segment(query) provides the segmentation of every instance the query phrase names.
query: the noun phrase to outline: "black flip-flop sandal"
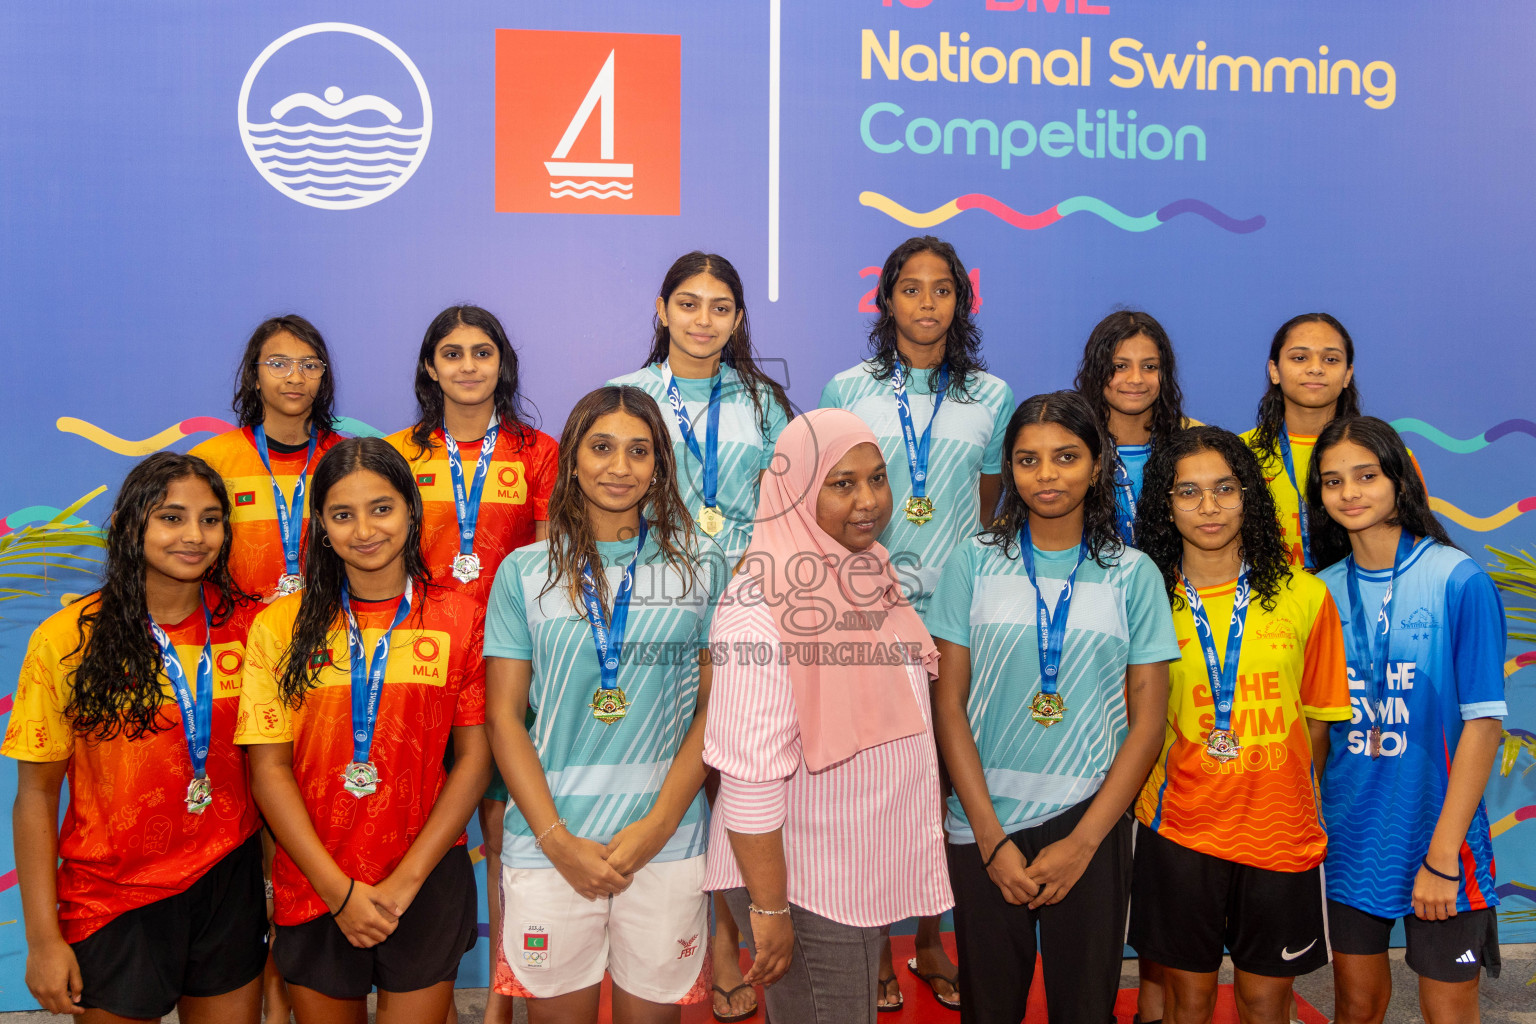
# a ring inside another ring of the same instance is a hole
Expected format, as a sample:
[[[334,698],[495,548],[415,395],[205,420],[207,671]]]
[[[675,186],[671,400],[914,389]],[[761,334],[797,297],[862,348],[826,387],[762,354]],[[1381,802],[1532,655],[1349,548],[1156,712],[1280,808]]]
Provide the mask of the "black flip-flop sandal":
[[[897,1001],[890,1004],[877,1002],[877,1010],[881,1013],[889,1013],[898,1012],[904,1007],[904,994],[900,991],[898,983]],[[885,996],[887,986],[899,982],[894,972],[890,976],[879,978],[878,983],[880,987],[880,996]]]
[[[907,964],[909,971],[925,983],[936,1001],[945,1008],[954,1011],[960,1011],[960,1001],[948,999],[940,996],[934,984],[934,979],[943,980],[958,992],[958,976],[952,978],[940,973],[925,974],[918,970],[916,956],[908,959]]]
[[[741,1013],[723,1015],[717,1011],[712,1010],[715,1020],[724,1024],[732,1024],[750,1019],[758,1013],[758,1007],[755,1002],[750,1010]],[[752,989],[750,985],[744,983],[733,988],[728,991],[717,985],[712,985],[713,991],[723,996],[729,1004],[735,994],[745,989]]]

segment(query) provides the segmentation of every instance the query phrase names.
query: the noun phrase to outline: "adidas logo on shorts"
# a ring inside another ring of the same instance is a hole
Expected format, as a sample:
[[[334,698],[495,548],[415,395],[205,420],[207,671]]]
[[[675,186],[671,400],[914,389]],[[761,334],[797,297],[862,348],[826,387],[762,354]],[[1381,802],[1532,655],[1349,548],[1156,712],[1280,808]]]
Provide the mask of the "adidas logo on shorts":
[[[1468,964],[1476,964],[1478,961],[1472,950],[1468,949],[1460,956],[1456,960],[1457,963]]]

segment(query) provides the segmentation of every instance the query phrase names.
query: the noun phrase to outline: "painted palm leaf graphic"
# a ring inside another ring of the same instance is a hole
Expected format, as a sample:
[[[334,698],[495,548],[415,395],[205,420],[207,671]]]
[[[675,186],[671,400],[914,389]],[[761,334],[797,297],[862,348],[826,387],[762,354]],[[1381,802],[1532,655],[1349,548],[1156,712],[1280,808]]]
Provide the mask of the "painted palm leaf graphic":
[[[106,490],[105,484],[83,496],[45,522],[26,525],[0,536],[0,601],[26,596],[41,597],[40,591],[25,589],[31,580],[50,581],[62,573],[73,572],[92,574],[101,560],[79,552],[80,547],[106,548],[101,529],[86,522],[67,523],[79,510]]]
[[[1536,600],[1536,560],[1523,550],[1517,555],[1486,546],[1499,560],[1488,569],[1496,585],[1507,594],[1529,600]],[[1524,769],[1528,773],[1536,764],[1536,735],[1522,729],[1506,730],[1499,763],[1501,775],[1509,776],[1523,752],[1529,753],[1534,761]],[[1512,623],[1518,622],[1536,624],[1536,606],[1506,607],[1506,618]],[[1536,632],[1511,628],[1508,634],[1510,639],[1526,643],[1536,643]]]

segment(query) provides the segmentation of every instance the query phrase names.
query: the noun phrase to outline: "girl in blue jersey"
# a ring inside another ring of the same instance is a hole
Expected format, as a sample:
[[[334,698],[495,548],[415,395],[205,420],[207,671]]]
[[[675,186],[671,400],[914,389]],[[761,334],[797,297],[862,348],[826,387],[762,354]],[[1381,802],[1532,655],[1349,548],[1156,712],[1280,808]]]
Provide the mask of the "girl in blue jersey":
[[[488,610],[486,638],[489,719],[493,748],[515,806],[508,806],[503,839],[503,963],[498,965],[496,990],[527,998],[532,1023],[596,1021],[603,974],[613,975],[615,1021],[677,1022],[681,1004],[703,1001],[707,991],[707,901],[702,889],[708,823],[704,799],[703,728],[710,676],[705,650],[712,602],[710,566],[698,562],[691,520],[677,490],[675,464],[662,410],[637,388],[609,386],[579,400],[560,438],[559,470],[549,509],[548,538],[510,553],[497,573]]]
[[[937,738],[956,791],[949,801],[949,856],[964,1019],[982,1024],[1016,1024],[1024,1017],[1038,948],[1053,1020],[1111,1020],[1118,987],[1131,874],[1131,822],[1127,812],[1162,745],[1168,708],[1169,661],[1180,657],[1171,612],[1158,566],[1118,538],[1106,439],[1090,404],[1074,390],[1028,398],[1006,427],[1009,479],[999,515],[990,530],[960,545],[948,562],[927,622],[941,653],[935,700]]]
[[[1375,1024],[1384,1018],[1392,988],[1386,949],[1394,920],[1404,920],[1408,963],[1419,976],[1420,1011],[1429,1024],[1477,1022],[1479,968],[1497,977],[1499,966],[1493,850],[1483,793],[1501,736],[1504,698],[1505,620],[1500,598],[1491,577],[1452,543],[1430,511],[1424,486],[1401,439],[1388,424],[1369,416],[1333,420],[1317,436],[1307,486],[1319,562],[1343,557],[1321,573],[1343,615],[1354,718],[1334,725],[1322,785],[1322,810],[1330,841],[1325,865],[1338,1020],[1342,1024]]]
[[[1141,492],[1143,472],[1155,442],[1186,425],[1172,344],[1162,325],[1146,312],[1117,310],[1100,321],[1089,335],[1073,386],[1092,404],[1110,438],[1118,530],[1125,543],[1133,546],[1136,508]]]
[[[641,369],[608,382],[641,388],[658,402],[667,423],[685,506],[693,516],[702,551],[714,553],[723,580],[750,543],[759,493],[759,479],[769,466],[779,434],[794,414],[782,386],[757,365],[740,275],[725,257],[694,251],[678,258],[666,272],[656,299],[651,348]],[[756,1012],[755,993],[744,982],[738,959],[740,937],[722,896],[715,902],[713,1013],[720,1022],[747,1020]]]
[[[952,244],[930,235],[907,239],[886,257],[874,295],[879,316],[869,330],[870,357],[827,382],[819,406],[851,410],[871,427],[889,467],[895,513],[880,537],[912,606],[924,619],[949,553],[993,518],[1001,488],[1002,434],[1015,403],[1008,385],[988,372],[981,351],[981,332],[973,317],[974,288]],[[957,1009],[954,967],[941,942],[938,918],[920,919],[909,970],[925,981],[942,1006]],[[902,998],[887,950],[882,958],[879,1008],[884,1013],[901,1009]]]

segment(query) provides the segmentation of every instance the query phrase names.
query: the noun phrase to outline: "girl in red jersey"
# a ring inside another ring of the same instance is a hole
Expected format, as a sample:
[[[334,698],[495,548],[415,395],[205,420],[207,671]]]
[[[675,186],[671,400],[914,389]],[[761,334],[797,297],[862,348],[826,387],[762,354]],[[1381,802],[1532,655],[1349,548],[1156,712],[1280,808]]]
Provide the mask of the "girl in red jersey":
[[[558,447],[553,438],[531,426],[520,389],[518,359],[498,318],[481,307],[464,305],[446,308],[429,324],[418,356],[414,385],[418,408],[417,423],[386,438],[409,462],[423,501],[422,552],[434,580],[465,593],[485,607],[497,568],[509,552],[547,535],[548,506],[557,471]],[[480,804],[480,822],[485,841],[487,892],[492,942],[490,968],[494,974],[500,929],[500,845],[508,790],[493,765],[491,784]],[[486,1024],[511,1022],[512,1000],[492,991],[488,997]]]
[[[265,928],[256,812],[248,794],[245,760],[233,741],[248,616],[229,573],[230,507],[222,479],[200,458],[161,451],[137,465],[122,484],[107,531],[107,554],[101,589],[46,619],[33,634],[21,672],[2,752],[20,761],[13,833],[28,945],[26,982],[33,996],[49,1012],[83,1014],[86,1020],[158,1019],[175,1009],[187,1024],[259,1021]],[[62,828],[56,829],[61,785],[67,778],[70,797]]]
[[[431,584],[421,553],[422,502],[404,458],[380,438],[344,440],[323,457],[315,473],[304,591],[275,600],[252,625],[236,741],[250,745],[252,788],[276,837],[274,958],[287,983],[300,1024],[352,1023],[364,1017],[368,993],[377,988],[380,1023],[444,1020],[461,958],[477,941],[477,899],[463,830],[488,782],[490,755],[484,731],[483,609],[464,594]],[[453,768],[443,767],[450,737],[453,743]]]
[[[318,458],[342,438],[333,431],[334,377],[326,344],[319,331],[302,316],[286,315],[264,320],[253,332],[242,355],[233,404],[239,427],[198,444],[190,453],[206,461],[224,479],[232,505],[230,570],[240,588],[267,601],[302,587],[302,539],[307,510],[304,490]]]

